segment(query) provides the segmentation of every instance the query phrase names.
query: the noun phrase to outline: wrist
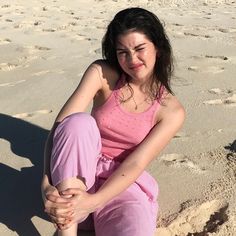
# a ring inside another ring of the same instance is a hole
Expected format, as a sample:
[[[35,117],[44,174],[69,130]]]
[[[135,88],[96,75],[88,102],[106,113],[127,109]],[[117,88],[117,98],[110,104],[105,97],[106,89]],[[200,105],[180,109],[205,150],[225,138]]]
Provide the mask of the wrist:
[[[93,194],[95,206],[96,210],[104,206],[106,202],[104,198],[102,196],[100,192],[99,191]]]

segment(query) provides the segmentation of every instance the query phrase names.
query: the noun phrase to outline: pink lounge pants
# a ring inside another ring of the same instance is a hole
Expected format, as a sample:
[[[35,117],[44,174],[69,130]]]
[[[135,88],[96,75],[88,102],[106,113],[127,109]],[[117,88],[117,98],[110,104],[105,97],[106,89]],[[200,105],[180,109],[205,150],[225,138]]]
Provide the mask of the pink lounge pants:
[[[54,186],[66,179],[79,176],[84,178],[87,188],[90,193],[96,192],[108,177],[119,167],[120,163],[112,159],[106,157],[101,154],[101,137],[95,119],[90,115],[86,113],[76,113],[65,118],[58,126],[55,131],[53,141],[53,146],[51,158],[51,177]],[[129,187],[122,193],[106,204],[103,208],[98,210],[92,214],[95,231],[97,236],[153,236],[156,226],[156,222],[158,207],[157,203],[158,187],[154,178],[145,171],[142,175]],[[78,226],[83,224],[85,228],[89,226],[87,220]]]

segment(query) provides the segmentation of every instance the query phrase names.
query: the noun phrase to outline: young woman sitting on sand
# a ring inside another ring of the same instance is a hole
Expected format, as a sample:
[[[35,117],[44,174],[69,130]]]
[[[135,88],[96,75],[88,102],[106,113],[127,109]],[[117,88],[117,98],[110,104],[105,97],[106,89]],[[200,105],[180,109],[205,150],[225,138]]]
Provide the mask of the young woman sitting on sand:
[[[119,12],[109,24],[102,43],[103,55],[105,59],[93,62],[85,72],[78,87],[65,104],[57,117],[48,139],[45,150],[45,167],[42,185],[42,193],[46,211],[58,229],[58,235],[65,236],[76,236],[78,228],[86,227],[87,222],[92,218],[95,230],[97,236],[153,236],[155,230],[158,207],[157,202],[158,186],[154,178],[144,170],[157,156],[181,127],[185,116],[184,109],[172,92],[170,85],[170,79],[172,71],[172,56],[171,47],[162,25],[159,20],[153,13],[141,8],[129,8]],[[93,106],[91,114],[84,113],[92,100]]]

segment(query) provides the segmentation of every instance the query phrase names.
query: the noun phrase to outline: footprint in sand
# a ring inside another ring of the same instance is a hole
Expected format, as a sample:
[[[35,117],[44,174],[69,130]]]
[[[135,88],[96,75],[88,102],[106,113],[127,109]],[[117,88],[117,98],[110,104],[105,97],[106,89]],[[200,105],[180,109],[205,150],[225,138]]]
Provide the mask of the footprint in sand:
[[[186,133],[182,132],[178,132],[174,137],[174,139],[182,139],[180,140],[188,139],[188,135]]]
[[[75,22],[71,22],[65,25],[62,25],[56,28],[56,31],[59,31],[70,30],[75,26],[78,24]]]
[[[11,43],[11,40],[7,38],[0,38],[0,45],[2,45],[6,44]]]
[[[16,85],[26,81],[27,80],[21,80],[19,81],[7,83],[4,83],[0,84],[0,87],[12,87]]]
[[[33,55],[31,56],[23,56],[18,58],[18,60],[21,64],[22,63],[30,62],[39,58],[38,56]]]
[[[42,29],[43,32],[55,32],[56,30],[57,29],[49,28],[47,29]]]
[[[222,73],[224,71],[224,67],[218,66],[211,66],[201,67],[201,70],[200,67],[196,66],[192,66],[188,67],[189,72],[190,71],[197,72],[207,73],[211,73],[215,74]]]
[[[3,5],[2,4],[1,8],[8,8],[12,6],[8,4],[7,4]]]
[[[234,91],[230,89],[224,90],[223,90],[219,88],[213,88],[207,91],[210,92],[208,93],[220,95],[223,94],[225,95],[234,93],[232,92]]]
[[[35,46],[30,45],[30,46],[19,47],[15,50],[17,51],[26,53],[31,54],[32,54],[42,51],[48,51],[52,49],[44,46],[34,45]]]
[[[179,154],[174,153],[172,154],[166,154],[160,157],[160,161],[163,161],[164,163],[164,164],[176,167],[185,167],[197,173],[203,173],[205,170],[201,168],[193,162],[186,157],[186,156]]]
[[[235,107],[236,105],[236,94],[233,94],[233,95],[227,98],[223,99],[217,99],[204,101],[203,104],[210,105],[219,105],[223,104],[224,105],[231,106]]]
[[[14,24],[14,28],[17,29],[27,29],[31,28],[35,26],[35,21],[28,20],[30,21],[23,21],[20,23]]]
[[[209,235],[209,233],[213,233],[217,231],[224,223],[228,221],[228,217],[227,213],[228,203],[217,200],[214,200],[205,202],[198,206],[192,206],[184,210],[179,212],[178,217],[173,220],[167,227],[163,227],[157,228],[156,235],[167,236],[172,236],[176,235],[180,236],[201,235]]]
[[[53,71],[47,70],[42,71],[36,72],[31,75],[36,76],[40,76],[50,73],[62,74],[66,72],[62,70],[51,70]]]
[[[230,57],[222,55],[202,55],[198,56],[192,56],[191,58],[199,61],[200,63],[201,61],[202,66],[193,65],[189,67],[188,68],[189,71],[207,73],[211,73],[215,74],[223,72],[225,70],[224,65],[228,64],[236,64],[236,57]],[[212,65],[209,65],[210,64]]]
[[[228,57],[224,56],[215,56],[209,55],[205,55],[205,58],[214,59],[219,59],[225,61],[229,60],[228,59]]]
[[[210,55],[201,55],[199,56],[192,56],[191,58],[199,60],[206,62],[212,62],[216,63],[219,62],[217,63],[232,61],[233,58],[230,58],[226,56],[222,56],[216,55],[218,56]]]
[[[223,100],[224,102],[224,104],[235,105],[236,105],[236,94],[231,95],[233,96],[227,98]]]
[[[185,25],[177,23],[176,23],[172,24],[175,26],[179,26],[183,27]]]
[[[74,41],[78,41],[89,40],[85,35],[79,34],[75,34],[77,35],[71,36],[71,40]]]
[[[0,66],[0,71],[11,71],[18,67],[19,67],[19,65],[11,63],[1,63]]]
[[[229,29],[221,28],[220,28],[217,30],[223,33],[229,33],[230,32]]]
[[[52,50],[50,48],[43,46],[33,45],[35,46],[31,46],[25,47],[30,50],[32,51],[30,52],[41,51],[47,51]]]
[[[214,88],[209,90],[208,89],[209,93],[216,94],[223,94],[222,90],[219,88]]]
[[[49,70],[43,70],[45,71],[41,71],[31,74],[34,76],[41,76],[46,74],[50,72]]]
[[[37,115],[46,114],[52,113],[52,110],[48,110],[47,109],[43,110],[39,110],[27,113],[21,113],[13,115],[13,117],[18,118],[28,118],[33,117]]]
[[[203,38],[208,39],[206,38],[211,38],[214,36],[206,35],[197,34],[190,32],[184,32],[185,37],[186,36],[190,36],[194,37]]]

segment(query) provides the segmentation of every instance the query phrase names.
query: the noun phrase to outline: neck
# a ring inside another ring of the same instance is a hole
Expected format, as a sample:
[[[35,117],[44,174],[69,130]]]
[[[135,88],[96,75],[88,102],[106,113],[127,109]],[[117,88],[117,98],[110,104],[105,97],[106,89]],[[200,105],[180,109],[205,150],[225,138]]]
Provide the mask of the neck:
[[[127,84],[127,86],[129,86],[135,91],[140,91],[140,92],[149,96],[153,98],[154,97],[156,97],[156,94],[158,90],[159,85],[158,84],[154,82],[154,84],[151,80],[149,81],[143,81],[145,82],[130,80]]]
[[[128,75],[127,76],[127,81],[129,84],[135,86],[133,87],[138,87],[143,89],[144,88],[150,88],[152,86],[152,82],[155,81],[155,75],[153,74],[149,76],[144,78],[134,78]]]

